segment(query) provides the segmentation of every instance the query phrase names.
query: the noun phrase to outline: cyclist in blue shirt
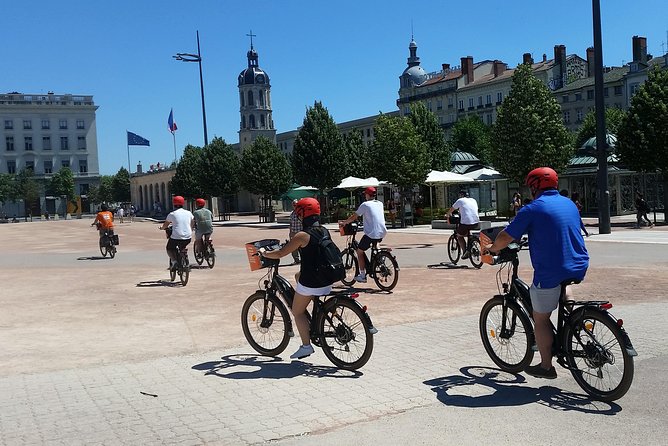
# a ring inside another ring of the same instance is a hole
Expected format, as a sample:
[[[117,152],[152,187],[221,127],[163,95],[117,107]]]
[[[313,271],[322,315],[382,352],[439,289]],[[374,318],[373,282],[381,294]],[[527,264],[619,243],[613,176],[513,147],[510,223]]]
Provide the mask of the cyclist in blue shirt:
[[[550,314],[558,307],[562,281],[569,279],[583,280],[589,264],[589,258],[580,229],[580,215],[576,206],[569,198],[559,195],[557,173],[548,166],[531,170],[526,179],[526,184],[530,189],[534,199],[531,203],[521,208],[514,220],[497,236],[493,244],[487,248],[495,254],[513,241],[521,238],[523,234],[528,234],[530,253],[534,274],[532,285],[530,289],[536,340],[541,357],[541,363],[527,368],[525,372],[532,376],[551,379],[556,378],[556,371],[552,365],[552,349],[553,338]]]

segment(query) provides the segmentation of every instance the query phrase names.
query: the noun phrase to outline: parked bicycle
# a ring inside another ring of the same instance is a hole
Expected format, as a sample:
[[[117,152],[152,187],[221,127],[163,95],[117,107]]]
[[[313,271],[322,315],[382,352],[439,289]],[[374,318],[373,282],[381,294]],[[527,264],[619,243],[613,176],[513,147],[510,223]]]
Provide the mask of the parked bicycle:
[[[634,371],[633,357],[637,355],[623,326],[623,321],[612,316],[608,311],[613,305],[607,301],[575,301],[566,299],[565,290],[567,285],[580,282],[576,280],[563,281],[556,327],[553,327],[554,335],[553,354],[561,366],[570,371],[575,380],[584,391],[595,399],[606,401],[614,401],[625,395],[632,383]],[[529,286],[518,277],[519,252],[528,242],[523,241],[519,243],[512,243],[496,256],[485,256],[488,263],[500,265],[497,275],[497,284],[500,293],[485,303],[480,314],[479,328],[484,348],[494,363],[504,371],[515,373],[523,371],[531,362],[536,351]]]
[[[177,274],[182,286],[186,286],[189,279],[190,269],[187,246],[178,247],[177,252],[177,257],[175,265],[170,264],[169,270],[170,272],[170,278],[173,283],[176,279]],[[172,227],[170,226],[165,229],[167,238],[171,236]]]
[[[99,242],[99,248],[102,256],[106,258],[108,256],[113,259],[115,257],[117,250],[116,246],[118,243],[118,235],[115,235],[112,229],[104,230],[100,233]],[[99,225],[95,225],[98,227],[99,232]]]
[[[460,223],[460,215],[454,214],[449,218],[449,222],[455,225],[454,232],[449,238],[447,244],[448,257],[452,263],[456,265],[462,256],[462,250],[458,240],[460,236],[457,233],[457,229]],[[466,244],[465,243],[466,248],[465,252],[469,252],[469,260],[474,267],[479,269],[482,265],[482,253],[480,239],[478,233],[472,233],[468,237]]]
[[[372,242],[370,259],[364,252],[367,273],[372,277],[379,288],[384,291],[391,291],[396,285],[398,281],[400,269],[396,258],[392,253],[389,247],[378,248],[377,242]],[[355,237],[359,226],[355,223],[351,223],[342,227],[342,235],[348,236],[347,242],[347,246],[342,252],[342,260],[346,271],[346,275],[342,282],[348,286],[352,286],[355,282],[355,278],[359,273],[359,264],[357,254],[358,242]]]
[[[198,265],[202,265],[205,260],[209,268],[213,268],[215,264],[215,250],[211,239],[208,234],[205,234],[201,244],[194,244],[194,256],[196,261]]]
[[[310,325],[310,334],[311,342],[322,349],[326,357],[336,366],[348,370],[355,370],[365,365],[371,356],[373,348],[373,335],[377,333],[367,312],[367,308],[356,301],[358,294],[344,291],[333,292],[326,296],[316,296],[313,300],[312,313],[306,312]],[[278,356],[287,348],[290,337],[295,336],[290,314],[287,309],[292,306],[295,291],[289,282],[279,274],[280,261],[260,257],[263,266],[267,271],[258,290],[246,299],[241,312],[241,322],[244,334],[251,347],[260,354],[270,356]],[[278,240],[270,240],[276,244],[263,247],[279,249]]]

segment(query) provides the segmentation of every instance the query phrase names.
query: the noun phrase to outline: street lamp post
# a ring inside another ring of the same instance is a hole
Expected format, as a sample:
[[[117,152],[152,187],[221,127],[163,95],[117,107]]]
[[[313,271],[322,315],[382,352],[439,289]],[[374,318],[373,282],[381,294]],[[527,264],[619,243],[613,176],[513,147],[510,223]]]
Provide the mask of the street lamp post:
[[[206,147],[208,145],[208,141],[205,106],[204,93],[202,70],[202,60],[200,50],[199,32],[197,30],[197,54],[185,53],[178,53],[172,57],[179,61],[190,62],[198,62],[199,66],[199,71],[201,92],[202,110],[203,119],[204,141]]]
[[[607,163],[608,151],[605,124],[604,93],[604,84],[602,54],[601,19],[600,14],[600,0],[592,0],[594,51],[595,100],[596,130],[596,149],[598,165],[597,179],[598,199],[599,234],[608,234],[611,232],[608,179],[608,167]]]

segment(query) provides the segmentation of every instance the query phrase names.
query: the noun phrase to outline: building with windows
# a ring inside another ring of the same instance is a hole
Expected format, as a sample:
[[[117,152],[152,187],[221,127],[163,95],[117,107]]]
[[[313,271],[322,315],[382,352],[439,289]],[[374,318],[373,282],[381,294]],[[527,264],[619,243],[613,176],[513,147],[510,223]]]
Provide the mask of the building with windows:
[[[93,103],[93,97],[88,95],[56,94],[50,92],[46,94],[25,94],[15,92],[0,95],[0,152],[1,156],[0,173],[16,174],[25,169],[31,169],[36,179],[47,180],[61,168],[67,167],[72,170],[75,180],[75,194],[83,196],[84,212],[89,210],[85,197],[91,185],[99,183],[99,169],[96,124],[96,111],[98,107]],[[17,206],[16,213],[22,216],[30,210],[34,216],[47,211],[52,214],[58,210],[60,197],[48,197],[43,194],[37,203],[24,203]]]

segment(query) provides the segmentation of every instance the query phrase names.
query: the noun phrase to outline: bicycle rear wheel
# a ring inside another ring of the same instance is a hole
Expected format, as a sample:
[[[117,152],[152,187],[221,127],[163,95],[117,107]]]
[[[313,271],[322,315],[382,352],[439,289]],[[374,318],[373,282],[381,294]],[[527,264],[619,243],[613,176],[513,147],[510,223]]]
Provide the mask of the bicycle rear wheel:
[[[289,342],[290,315],[280,299],[274,296],[265,297],[265,291],[259,290],[247,298],[243,305],[241,313],[241,322],[244,335],[251,347],[260,354],[270,356],[277,356],[285,350]]]
[[[359,273],[359,268],[357,256],[355,250],[352,248],[348,248],[343,251],[342,256],[342,262],[344,266],[345,270],[345,276],[343,280],[342,278],[342,283],[347,286],[351,286],[355,284],[355,278]]]
[[[104,238],[100,238],[99,245],[99,249],[103,257],[106,257],[108,253],[107,252],[107,247]]]
[[[178,269],[179,278],[182,286],[186,286],[188,282],[189,278],[190,268],[188,259],[186,255],[182,255]]]
[[[198,249],[194,249],[194,257],[198,265],[202,265],[206,256],[205,251],[206,248],[202,248]]]
[[[107,250],[109,254],[112,259],[115,257],[116,253],[116,248],[113,244],[109,247],[107,247]]]
[[[209,268],[211,269],[214,267],[215,263],[215,250],[213,246],[209,244],[206,248],[205,253],[205,259]]]
[[[629,355],[625,347],[625,335],[610,316],[598,310],[590,309],[585,309],[581,314],[580,318],[566,325],[564,344],[567,360],[571,373],[578,384],[586,393],[599,400],[609,402],[620,398],[626,394],[633,380],[634,370],[633,357]]]
[[[355,370],[360,368],[368,362],[373,349],[373,335],[370,331],[370,325],[362,310],[354,301],[339,298],[328,301],[323,306],[318,325],[320,336],[320,345],[328,359],[337,367],[348,370]]]
[[[399,274],[399,267],[395,258],[388,251],[379,251],[376,255],[373,261],[373,276],[376,284],[382,291],[390,291],[397,285]]]
[[[482,258],[482,254],[480,240],[476,237],[472,237],[469,246],[469,258],[471,263],[475,268],[480,269],[483,263]]]
[[[487,353],[496,365],[506,372],[517,373],[523,371],[531,362],[533,358],[534,333],[531,321],[515,302],[509,301],[504,312],[502,296],[496,296],[485,303],[481,311],[479,322],[479,329],[483,345]]]
[[[452,264],[457,264],[460,258],[461,254],[461,250],[456,234],[452,234],[448,239],[447,246],[448,256]]]

